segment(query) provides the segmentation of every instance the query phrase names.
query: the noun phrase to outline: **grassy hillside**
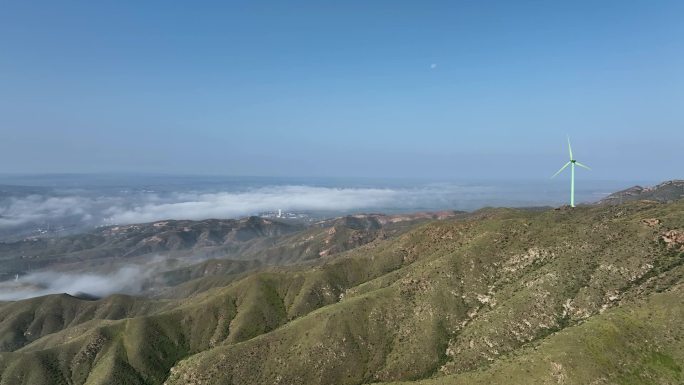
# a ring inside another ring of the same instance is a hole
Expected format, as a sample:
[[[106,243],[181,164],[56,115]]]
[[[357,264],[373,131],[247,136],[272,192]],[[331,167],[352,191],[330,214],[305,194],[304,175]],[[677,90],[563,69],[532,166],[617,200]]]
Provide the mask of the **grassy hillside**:
[[[488,208],[464,217],[410,224],[394,236],[377,236],[330,256],[323,254],[306,264],[288,267],[267,267],[212,288],[211,284],[189,297],[165,300],[137,300],[115,312],[111,298],[88,302],[58,295],[0,305],[0,322],[5,352],[0,353],[0,384],[351,384],[404,382],[424,384],[547,383],[681,384],[684,347],[680,323],[683,318],[684,262],[684,201],[670,203],[634,202],[621,205],[538,211]],[[347,223],[343,231],[354,230],[355,223]],[[221,273],[197,281],[221,278]],[[337,234],[328,227],[326,238]]]
[[[680,326],[684,315],[684,286],[680,283],[663,292],[657,292],[645,298],[627,301],[620,306],[606,311],[574,326],[569,327],[522,348],[518,351],[483,368],[458,375],[450,375],[422,381],[393,383],[399,384],[436,385],[442,384],[457,385],[474,384],[593,384],[684,384],[684,329]],[[679,266],[677,274],[684,273]]]

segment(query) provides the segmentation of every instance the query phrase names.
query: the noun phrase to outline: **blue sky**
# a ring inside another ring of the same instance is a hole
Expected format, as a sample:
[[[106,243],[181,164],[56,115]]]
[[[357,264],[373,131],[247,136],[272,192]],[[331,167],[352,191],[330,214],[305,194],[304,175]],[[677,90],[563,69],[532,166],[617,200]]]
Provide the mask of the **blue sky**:
[[[0,5],[0,173],[125,172],[285,176],[345,176],[460,178],[546,178],[566,162],[565,135],[570,133],[576,157],[595,169],[582,177],[598,179],[649,180],[683,178],[684,151],[684,1],[238,1],[212,2],[118,1],[3,1]]]

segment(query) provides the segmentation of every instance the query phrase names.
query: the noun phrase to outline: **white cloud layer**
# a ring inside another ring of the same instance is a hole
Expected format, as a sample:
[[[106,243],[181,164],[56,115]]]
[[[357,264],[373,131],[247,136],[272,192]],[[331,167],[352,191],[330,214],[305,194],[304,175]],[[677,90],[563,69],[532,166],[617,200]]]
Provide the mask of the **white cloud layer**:
[[[51,271],[36,272],[23,276],[16,281],[10,281],[0,282],[0,301],[11,301],[51,294],[63,293],[72,294],[85,293],[97,297],[103,297],[114,293],[135,294],[140,292],[144,283],[151,273],[151,269],[137,265],[127,265],[110,274],[103,274],[85,273],[75,274]]]
[[[53,195],[33,195],[0,199],[0,236],[11,233],[12,228],[22,226],[34,228],[45,223],[63,225],[73,230],[84,229],[90,226],[147,222],[165,219],[184,219],[233,218],[281,209],[287,211],[323,211],[340,213],[362,211],[428,210],[443,209],[469,210],[488,205],[514,206],[540,204],[550,204],[557,201],[562,194],[554,190],[544,191],[536,186],[433,184],[410,188],[400,187],[387,188],[372,187],[325,187],[305,185],[276,185],[231,191],[168,192],[163,193],[148,191],[139,192],[119,191],[94,192],[90,191],[61,193]]]
[[[163,219],[188,219],[229,218],[243,216],[265,211],[281,209],[289,211],[307,211],[311,210],[328,211],[342,211],[380,207],[395,202],[401,192],[389,189],[349,188],[333,188],[302,186],[284,186],[255,189],[247,192],[228,193],[179,194],[176,202],[162,203],[150,203],[123,210],[115,206],[106,212],[113,223],[125,223],[148,222]]]
[[[57,197],[48,197],[41,195],[30,195],[30,196],[18,198],[10,198],[0,206],[0,227],[7,226],[14,226],[29,222],[41,221],[50,218],[57,218],[71,216],[77,216],[88,220],[90,214],[88,212],[93,203],[90,199],[77,196]]]

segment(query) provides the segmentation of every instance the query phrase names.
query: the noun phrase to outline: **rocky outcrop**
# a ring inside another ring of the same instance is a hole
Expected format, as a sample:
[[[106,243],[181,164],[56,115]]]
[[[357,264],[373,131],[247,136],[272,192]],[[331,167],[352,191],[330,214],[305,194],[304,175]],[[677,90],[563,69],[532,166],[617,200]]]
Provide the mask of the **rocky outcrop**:
[[[661,235],[661,240],[666,244],[668,248],[672,248],[677,249],[684,252],[684,231],[680,230],[670,230]]]

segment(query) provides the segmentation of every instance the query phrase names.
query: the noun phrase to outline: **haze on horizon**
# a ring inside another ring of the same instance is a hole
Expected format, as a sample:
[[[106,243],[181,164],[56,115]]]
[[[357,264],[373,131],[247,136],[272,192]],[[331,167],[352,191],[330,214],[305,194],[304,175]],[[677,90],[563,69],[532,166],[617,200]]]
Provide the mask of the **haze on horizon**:
[[[681,145],[684,141],[684,22],[684,3],[678,1],[474,2],[405,1],[345,2],[206,2],[180,3],[119,1],[94,2],[6,1],[0,16],[0,173],[106,173],[117,172],[234,175],[489,178],[545,178],[566,161],[565,135],[570,134],[576,157],[594,168],[580,178],[657,181],[682,177]]]

